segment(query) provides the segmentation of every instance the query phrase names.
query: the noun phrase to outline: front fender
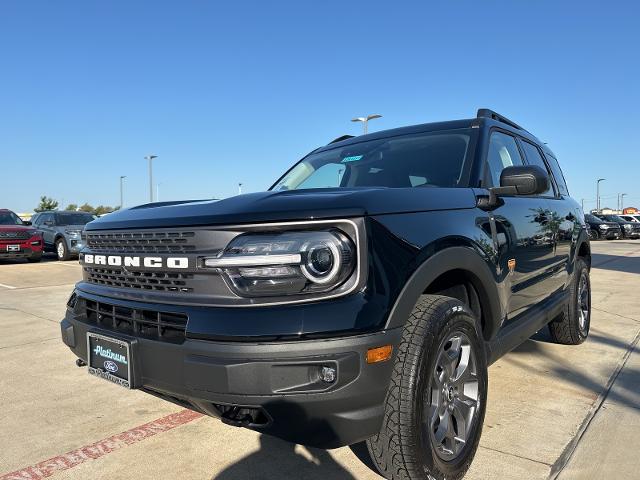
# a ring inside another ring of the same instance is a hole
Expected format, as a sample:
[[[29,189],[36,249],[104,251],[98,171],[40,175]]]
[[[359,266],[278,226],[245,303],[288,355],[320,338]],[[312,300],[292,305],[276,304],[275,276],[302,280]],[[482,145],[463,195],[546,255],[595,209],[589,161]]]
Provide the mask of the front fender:
[[[506,295],[500,290],[497,278],[481,255],[471,247],[458,246],[446,248],[432,255],[419,266],[409,279],[400,293],[391,311],[385,328],[388,329],[403,326],[418,300],[428,286],[441,275],[452,270],[463,270],[469,273],[482,305],[485,324],[483,333],[487,339],[494,337],[506,315]]]

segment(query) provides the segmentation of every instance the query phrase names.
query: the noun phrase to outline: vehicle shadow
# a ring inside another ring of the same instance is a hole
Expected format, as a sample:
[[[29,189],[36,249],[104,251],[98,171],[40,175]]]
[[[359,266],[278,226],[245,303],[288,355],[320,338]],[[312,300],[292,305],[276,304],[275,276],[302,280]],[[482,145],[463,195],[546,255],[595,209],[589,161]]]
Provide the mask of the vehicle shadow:
[[[595,269],[600,269],[620,272],[640,274],[640,257],[634,257],[617,255],[603,254],[592,253],[592,267]],[[640,248],[640,241],[638,245]]]
[[[504,357],[506,362],[524,369],[531,369],[530,365],[526,360],[526,354],[540,354],[553,363],[543,371],[546,375],[558,377],[564,381],[589,390],[595,396],[599,395],[609,388],[609,385],[597,381],[590,375],[590,371],[584,369],[582,365],[572,365],[570,356],[561,356],[554,354],[547,349],[543,351],[543,344],[548,343],[553,343],[547,328],[544,328]],[[640,369],[626,367],[624,377],[616,380],[616,389],[607,391],[607,400],[632,408],[638,408],[638,385],[640,381]],[[608,337],[592,330],[589,335],[588,342],[592,342],[613,347],[624,352],[629,349],[630,345],[622,341]],[[566,346],[570,349],[578,347]]]
[[[292,478],[324,480],[328,479],[345,480],[356,479],[347,471],[325,450],[307,447],[298,447],[306,450],[307,455],[296,451],[296,445],[265,434],[260,434],[260,449],[241,459],[212,478],[212,480],[246,480],[251,479],[278,480]]]

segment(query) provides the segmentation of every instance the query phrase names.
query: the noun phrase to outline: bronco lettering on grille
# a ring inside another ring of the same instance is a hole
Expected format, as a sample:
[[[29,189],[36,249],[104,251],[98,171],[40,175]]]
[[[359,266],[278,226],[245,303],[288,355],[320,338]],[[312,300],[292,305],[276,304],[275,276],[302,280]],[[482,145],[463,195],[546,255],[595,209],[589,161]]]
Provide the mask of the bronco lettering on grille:
[[[141,266],[151,268],[187,269],[189,266],[188,257],[166,257],[168,258],[156,257],[124,256],[114,255],[104,255],[84,254],[81,259],[83,264],[135,267]]]

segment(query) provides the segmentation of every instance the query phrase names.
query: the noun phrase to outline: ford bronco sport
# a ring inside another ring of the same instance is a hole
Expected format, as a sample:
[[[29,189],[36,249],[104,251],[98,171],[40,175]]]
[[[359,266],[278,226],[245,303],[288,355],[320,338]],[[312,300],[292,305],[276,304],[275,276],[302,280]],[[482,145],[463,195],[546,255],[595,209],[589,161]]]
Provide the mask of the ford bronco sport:
[[[547,325],[555,342],[576,345],[587,339],[590,322],[590,247],[581,207],[570,197],[556,157],[547,146],[518,125],[491,110],[480,110],[476,118],[406,127],[357,137],[342,137],[310,153],[290,169],[267,192],[242,195],[220,201],[194,201],[147,204],[111,214],[86,225],[86,246],[79,255],[84,275],[69,300],[61,328],[64,341],[90,373],[128,388],[135,388],[239,426],[307,445],[330,448],[366,441],[371,456],[381,474],[390,479],[459,478],[465,474],[478,447],[487,401],[487,366]]]

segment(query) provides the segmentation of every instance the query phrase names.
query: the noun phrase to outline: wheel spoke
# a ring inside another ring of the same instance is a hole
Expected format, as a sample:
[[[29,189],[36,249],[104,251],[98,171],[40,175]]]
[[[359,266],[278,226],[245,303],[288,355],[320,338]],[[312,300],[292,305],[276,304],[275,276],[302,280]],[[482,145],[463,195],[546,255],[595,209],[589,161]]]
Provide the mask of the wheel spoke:
[[[432,429],[436,445],[439,445],[443,443],[449,434],[450,426],[450,416],[449,412],[445,410],[445,413],[441,416],[439,416],[439,423],[434,432]]]

